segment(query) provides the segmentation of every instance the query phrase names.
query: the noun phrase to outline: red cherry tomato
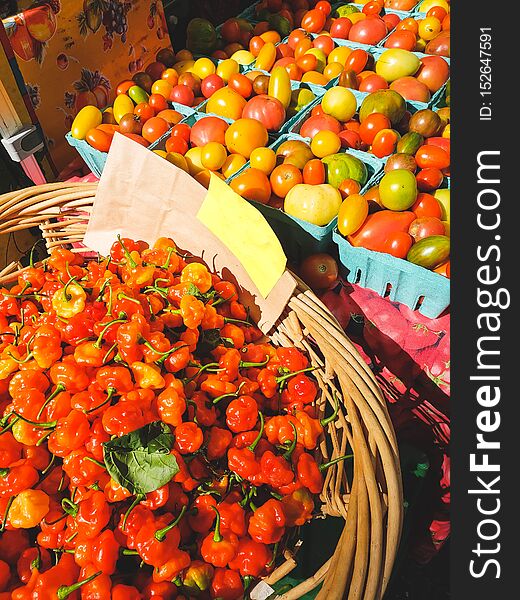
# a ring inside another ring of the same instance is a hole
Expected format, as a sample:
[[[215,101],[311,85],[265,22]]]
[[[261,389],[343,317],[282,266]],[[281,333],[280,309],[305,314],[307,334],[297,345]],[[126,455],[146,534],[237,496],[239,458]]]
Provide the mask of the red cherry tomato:
[[[326,22],[327,16],[322,10],[312,9],[307,12],[302,19],[301,23],[301,27],[306,31],[310,33],[318,33],[322,31]]]
[[[390,119],[381,113],[377,113],[375,112],[366,117],[359,127],[359,134],[363,142],[370,145],[372,144],[377,133],[385,129],[391,129],[391,123]]]
[[[144,123],[151,118],[155,116],[156,113],[154,109],[150,104],[146,103],[138,103],[134,108],[134,114],[140,117],[142,123]]]
[[[356,74],[360,74],[365,68],[369,59],[369,54],[365,50],[361,49],[354,49],[347,58],[345,65],[344,70],[353,70]]]
[[[205,98],[209,98],[219,89],[224,88],[225,84],[224,80],[218,75],[215,73],[204,78],[201,82],[201,92]]]
[[[97,128],[91,128],[87,133],[85,138],[89,145],[98,150],[102,152],[108,152],[110,148],[112,142],[113,136],[108,133]]]
[[[403,30],[397,30],[391,33],[385,42],[384,47],[389,49],[392,48],[398,48],[403,49],[409,51],[413,51],[417,42],[415,34],[408,30]]]
[[[339,39],[347,39],[350,30],[352,26],[352,21],[346,17],[341,17],[334,20],[332,24],[330,29],[330,33],[331,37]]]
[[[356,42],[371,45],[375,45],[383,39],[388,33],[387,28],[383,20],[378,16],[367,16],[366,18],[355,23],[352,27],[349,33],[348,40]]]
[[[428,237],[436,235],[446,235],[445,227],[441,220],[436,217],[422,217],[413,221],[409,229],[408,233],[414,238],[415,242]]]
[[[335,43],[331,36],[325,35],[321,35],[316,38],[313,43],[313,46],[323,51],[327,57],[335,47]]]
[[[429,193],[419,192],[416,201],[409,210],[415,214],[417,218],[426,217],[435,217],[439,219],[442,217],[442,211],[441,206],[435,197]]]
[[[419,171],[416,175],[418,190],[422,192],[432,192],[438,189],[444,180],[444,176],[441,170],[436,168],[427,168]]]
[[[367,15],[379,15],[381,12],[383,8],[383,4],[380,2],[376,0],[372,0],[368,2],[363,6],[362,12]]]
[[[332,8],[331,4],[327,1],[321,0],[316,3],[315,8],[316,10],[320,10],[321,11],[327,16],[329,16],[331,12]]]
[[[186,85],[178,84],[172,90],[170,96],[170,100],[186,106],[192,106],[194,101],[195,96],[192,89]]]
[[[142,131],[142,137],[149,142],[152,143],[158,139],[163,135],[169,130],[169,126],[168,122],[163,119],[159,117],[153,117],[149,119],[144,123]]]
[[[249,78],[244,75],[240,73],[236,73],[231,75],[228,81],[228,87],[239,93],[243,98],[248,99],[252,95],[253,91],[253,83]]]
[[[359,87],[359,91],[371,93],[372,92],[383,89],[388,89],[388,84],[386,80],[378,74],[373,74],[366,77],[360,82]]]
[[[422,169],[425,168],[447,169],[450,165],[450,156],[444,149],[433,145],[422,145],[417,151],[415,157],[418,167]]]
[[[342,148],[351,148],[360,150],[363,146],[363,142],[358,132],[348,129],[340,131],[339,135],[341,142]]]
[[[165,143],[165,148],[166,152],[176,152],[183,155],[188,151],[188,144],[184,138],[178,135],[176,136],[172,136],[167,139]]]
[[[376,157],[381,158],[388,156],[394,152],[400,136],[394,129],[386,128],[377,132],[372,142],[371,151]]]
[[[414,241],[410,234],[401,231],[397,231],[389,234],[383,246],[383,251],[397,258],[405,259]]]
[[[313,185],[319,185],[325,183],[326,174],[325,173],[325,168],[323,162],[319,159],[312,159],[306,163],[303,172],[303,183]]]
[[[382,19],[385,24],[387,28],[387,31],[392,31],[399,23],[401,19],[400,18],[397,14],[393,13],[388,13],[384,15],[383,14]]]
[[[160,94],[151,94],[148,100],[148,103],[154,110],[156,114],[163,110],[168,110],[169,106],[166,99]]]
[[[171,132],[171,136],[174,137],[179,136],[187,142],[190,142],[191,128],[187,123],[181,123],[174,126]]]

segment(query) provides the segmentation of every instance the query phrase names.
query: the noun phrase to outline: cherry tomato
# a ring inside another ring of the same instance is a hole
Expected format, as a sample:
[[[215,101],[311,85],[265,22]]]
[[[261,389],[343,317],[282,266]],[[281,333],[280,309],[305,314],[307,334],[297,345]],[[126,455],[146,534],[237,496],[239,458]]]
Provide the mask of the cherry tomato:
[[[110,148],[113,138],[113,133],[111,136],[108,132],[95,128],[91,128],[87,133],[85,138],[89,145],[98,150],[102,152],[107,152]]]
[[[450,278],[450,260],[448,260],[448,261],[440,265],[434,269],[434,273],[435,272],[444,276],[448,278]]]
[[[324,165],[322,161],[318,159],[312,159],[306,163],[303,172],[303,183],[313,185],[319,185],[325,183],[326,178],[325,169]]]
[[[191,141],[190,140],[191,128],[188,124],[184,123],[179,123],[173,127],[171,132],[171,136],[179,136],[187,142]]]
[[[145,147],[148,147],[150,144],[150,142],[140,135],[131,133],[125,133],[121,134],[123,135]]]
[[[301,278],[314,290],[323,290],[328,288],[337,281],[339,271],[337,262],[333,257],[326,253],[312,254],[306,258],[301,262],[299,272]]]
[[[217,90],[221,89],[225,86],[225,82],[220,76],[215,73],[207,76],[201,82],[201,91],[202,95],[206,98],[210,98]]]
[[[370,76],[364,77],[360,83],[358,88],[360,92],[366,92],[371,93],[378,90],[384,89],[388,89],[388,82],[384,78],[379,75],[375,74],[371,74]]]
[[[338,214],[338,230],[345,237],[355,233],[365,222],[369,213],[369,206],[366,198],[358,193],[354,193],[346,196],[340,207]]]
[[[221,169],[225,162],[228,155],[225,146],[217,142],[210,142],[202,148],[201,159],[202,165],[207,169],[214,171]]]
[[[304,73],[315,70],[317,66],[318,60],[316,56],[311,54],[305,54],[296,60],[296,64],[301,70]]]
[[[317,10],[319,10],[323,12],[326,16],[330,15],[330,14],[332,10],[331,4],[327,1],[321,0],[316,3],[315,8]]]
[[[316,9],[311,9],[306,13],[302,19],[301,23],[301,27],[306,31],[310,33],[318,33],[322,31],[325,25],[326,20],[328,16],[323,11]]]
[[[195,95],[192,89],[186,85],[179,84],[174,86],[171,92],[169,99],[180,104],[187,106],[192,106],[194,101]]]
[[[422,169],[425,168],[447,169],[450,165],[450,156],[444,149],[438,146],[430,145],[422,145],[417,151],[415,157],[418,167]]]
[[[297,60],[305,54],[309,50],[313,47],[312,44],[312,39],[308,38],[303,38],[296,46],[294,50],[294,58]]]
[[[405,259],[414,241],[410,234],[400,231],[396,231],[389,234],[383,246],[383,251],[397,258]]]
[[[143,126],[142,133],[142,137],[149,142],[152,143],[158,139],[163,135],[169,130],[169,124],[163,119],[159,117],[152,117],[145,122]]]
[[[400,48],[408,51],[412,51],[415,47],[416,43],[416,37],[414,33],[408,30],[396,30],[389,35],[384,44],[384,48]]]
[[[438,235],[446,235],[445,226],[439,218],[435,217],[421,217],[414,220],[410,226],[408,233],[414,238],[415,242],[428,237]]]
[[[369,60],[370,56],[365,50],[361,49],[354,49],[347,58],[345,65],[345,70],[353,70],[356,74],[360,74],[365,68]]]
[[[153,107],[147,103],[138,103],[134,108],[134,114],[140,117],[142,122],[144,123],[148,120],[155,116],[155,111]]]
[[[276,166],[276,153],[270,148],[264,147],[260,147],[253,150],[250,157],[250,162],[251,166],[258,169],[262,171],[267,175],[270,175],[273,170]]]
[[[379,15],[381,12],[383,8],[383,4],[380,2],[376,0],[372,0],[368,2],[363,6],[362,12],[367,15]]]
[[[325,129],[318,132],[312,137],[311,146],[311,150],[316,157],[321,158],[337,153],[341,147],[341,139],[337,133]]]
[[[358,132],[350,129],[346,129],[338,133],[341,141],[341,147],[346,148],[363,149],[361,148],[368,145],[364,144]]]
[[[334,20],[332,24],[330,29],[330,33],[331,37],[339,39],[348,39],[348,35],[352,26],[352,21],[346,17],[341,17]]]
[[[253,86],[252,81],[242,74],[238,73],[231,75],[228,81],[228,86],[233,89],[240,94],[243,98],[248,99],[252,95],[253,91]]]
[[[260,170],[253,168],[248,168],[235,178],[231,180],[230,185],[232,189],[240,195],[248,200],[256,201],[263,204],[267,203],[271,196],[271,187],[268,176]]]
[[[249,44],[249,50],[253,56],[257,57],[259,55],[260,51],[265,44],[266,42],[259,36],[253,36],[250,41]]]
[[[415,19],[411,17],[407,17],[399,22],[396,27],[397,30],[407,30],[411,32],[415,35],[418,33],[418,23]]]
[[[419,191],[424,192],[432,192],[438,189],[444,180],[444,176],[441,170],[437,168],[426,168],[421,170],[416,174],[416,178]]]
[[[444,7],[440,6],[434,6],[428,10],[426,14],[426,17],[434,17],[438,19],[442,22],[448,13]]]
[[[154,110],[156,115],[161,111],[169,109],[168,101],[160,94],[151,94],[148,99],[148,103]]]
[[[161,78],[162,79],[168,82],[173,86],[177,85],[179,76],[178,72],[173,68],[168,68],[163,71]]]
[[[371,150],[376,157],[381,158],[388,156],[394,152],[398,141],[400,137],[398,133],[394,130],[389,128],[385,128],[376,133],[372,143]]]
[[[322,50],[327,57],[334,49],[335,43],[331,36],[325,35],[319,35],[313,42],[314,47]]]
[[[385,129],[390,129],[392,125],[389,118],[381,113],[374,112],[365,118],[361,124],[359,130],[359,134],[363,142],[370,145],[372,144],[377,133]]]
[[[184,138],[178,135],[174,136],[170,136],[165,143],[165,148],[166,152],[175,152],[180,154],[184,156],[189,149],[188,144]]]
[[[289,192],[294,186],[303,182],[302,172],[296,166],[289,164],[283,164],[275,167],[270,176],[270,182],[273,193],[280,198],[285,198]]]
[[[360,183],[358,181],[349,178],[342,181],[338,189],[344,199],[355,194],[359,194],[361,187]]]
[[[125,94],[127,94],[129,89],[135,85],[135,82],[132,80],[128,80],[121,82],[117,87],[116,91],[116,95]]]
[[[239,171],[247,162],[246,158],[240,154],[235,153],[231,153],[227,158],[224,164],[221,169],[223,175],[226,179],[229,178]]]
[[[441,206],[436,198],[430,194],[421,192],[417,195],[417,199],[410,209],[415,214],[417,218],[426,217],[435,217],[441,220],[442,214]]]

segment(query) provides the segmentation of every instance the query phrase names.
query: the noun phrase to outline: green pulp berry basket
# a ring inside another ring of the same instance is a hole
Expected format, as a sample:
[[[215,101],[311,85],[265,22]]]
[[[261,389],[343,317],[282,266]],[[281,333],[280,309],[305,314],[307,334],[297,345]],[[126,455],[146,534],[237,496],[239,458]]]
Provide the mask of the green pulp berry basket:
[[[87,140],[80,140],[73,138],[70,132],[64,136],[69,144],[76,149],[94,175],[100,177],[104,168],[107,159],[108,153],[99,151],[88,144]],[[169,107],[180,113],[183,117],[182,122],[188,117],[195,113],[194,109],[180,104],[171,102]],[[152,150],[157,148],[159,143],[162,138],[147,147]],[[169,136],[169,131],[166,135]]]
[[[313,253],[329,251],[333,247],[332,233],[336,223],[336,218],[325,226],[318,226],[289,215],[282,210],[271,206],[252,201],[250,202],[263,214],[280,240],[289,259],[296,262]],[[367,153],[349,149],[348,153],[359,159],[366,165],[368,173],[368,179],[361,191],[362,193],[368,189],[376,179],[383,169],[384,163],[379,159]],[[276,151],[284,142],[293,140],[307,142],[309,141],[296,134],[283,134],[269,147]],[[228,184],[245,170],[251,167],[249,161],[235,174],[227,180]]]

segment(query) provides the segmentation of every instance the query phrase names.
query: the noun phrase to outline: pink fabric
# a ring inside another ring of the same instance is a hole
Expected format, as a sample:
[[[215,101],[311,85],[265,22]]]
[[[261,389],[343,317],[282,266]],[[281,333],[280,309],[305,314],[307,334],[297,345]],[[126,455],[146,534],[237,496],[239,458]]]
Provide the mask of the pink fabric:
[[[438,552],[450,534],[450,461],[449,452],[450,430],[450,316],[448,312],[435,319],[429,319],[401,304],[382,298],[373,291],[343,283],[324,293],[322,299],[343,326],[374,373],[386,397],[393,422],[400,442],[406,442],[425,452],[430,460],[430,470],[438,479],[429,496],[429,505],[420,507],[421,517],[412,534],[412,553],[419,562],[426,563]]]

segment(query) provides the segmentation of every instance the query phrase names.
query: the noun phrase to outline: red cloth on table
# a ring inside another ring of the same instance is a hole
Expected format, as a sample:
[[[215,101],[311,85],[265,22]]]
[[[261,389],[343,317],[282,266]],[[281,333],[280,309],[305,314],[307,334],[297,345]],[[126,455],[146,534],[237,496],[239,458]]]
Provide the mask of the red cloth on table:
[[[373,371],[387,400],[391,416],[400,442],[406,442],[425,452],[430,462],[430,470],[435,473],[437,484],[429,492],[427,505],[420,506],[420,522],[415,522],[410,542],[412,555],[419,563],[427,563],[440,549],[450,534],[450,459],[449,452],[450,430],[450,316],[448,312],[435,319],[429,319],[401,304],[381,297],[373,291],[346,283],[341,283],[320,297],[334,314]]]

